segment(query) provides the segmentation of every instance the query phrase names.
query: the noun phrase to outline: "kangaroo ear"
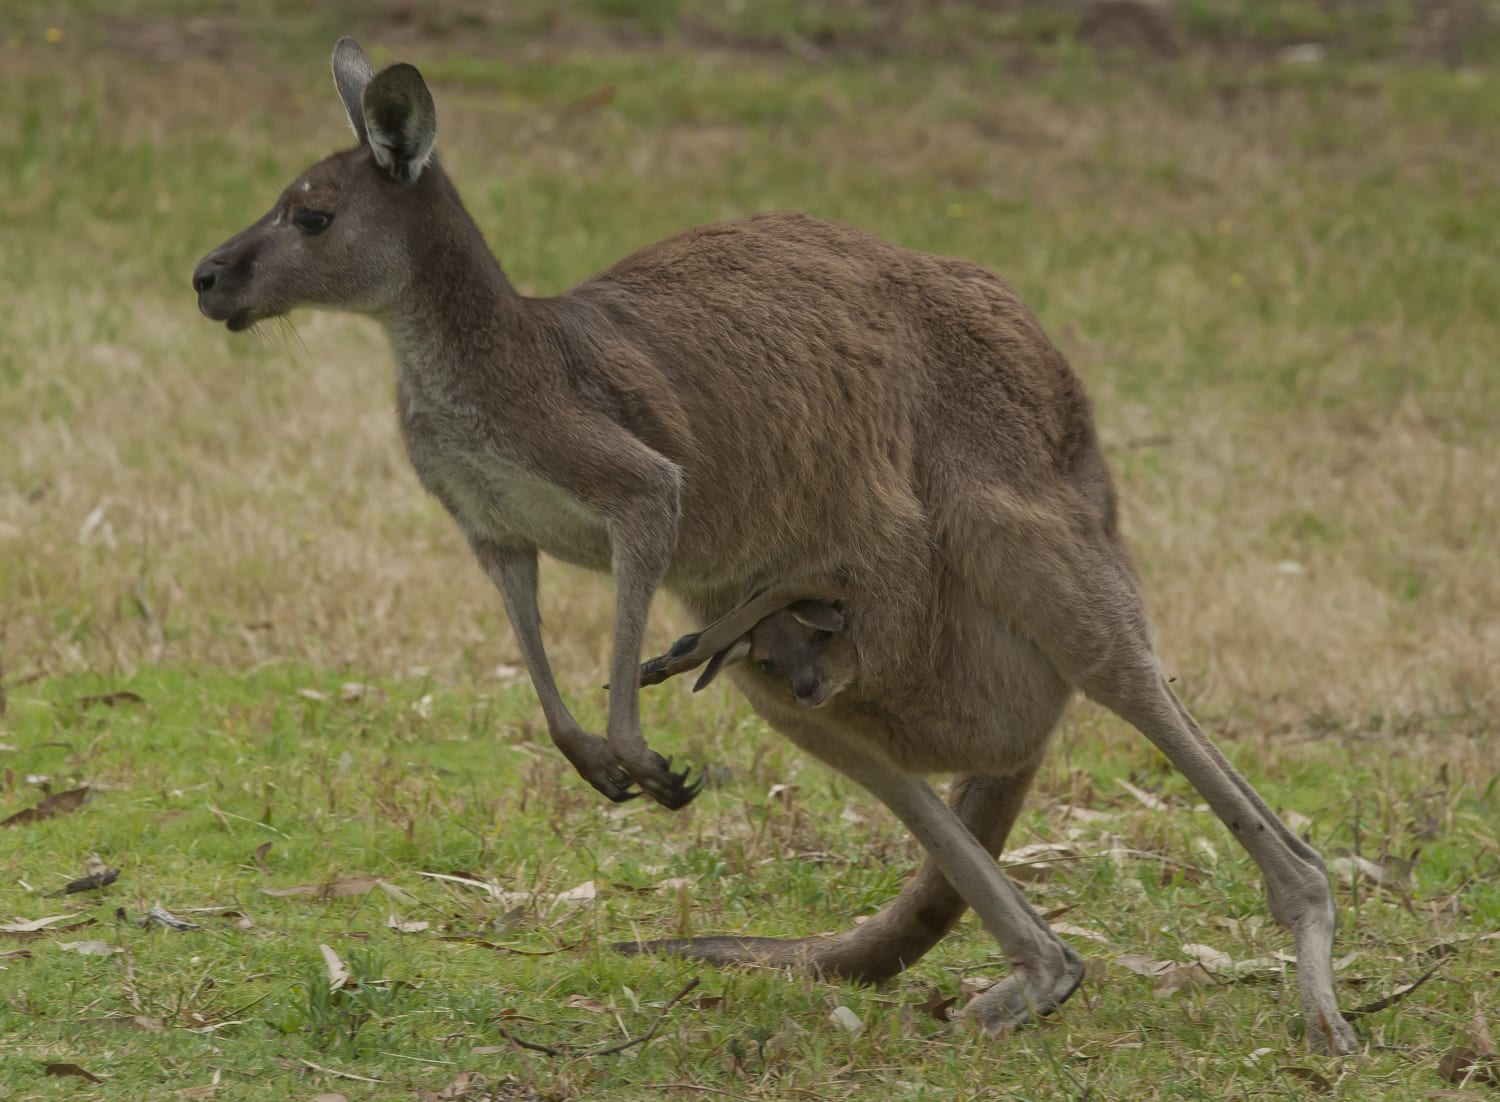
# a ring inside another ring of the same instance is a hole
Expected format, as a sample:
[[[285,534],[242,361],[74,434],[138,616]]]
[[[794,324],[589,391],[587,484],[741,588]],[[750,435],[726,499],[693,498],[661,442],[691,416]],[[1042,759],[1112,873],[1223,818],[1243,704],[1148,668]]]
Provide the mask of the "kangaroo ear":
[[[383,70],[370,81],[363,91],[362,108],[367,138],[376,162],[400,182],[415,183],[432,154],[436,133],[436,111],[430,92],[416,68],[402,62]]]
[[[350,125],[361,144],[368,141],[362,103],[363,94],[374,75],[374,69],[368,57],[353,38],[345,36],[336,43],[332,57],[332,69],[336,87],[346,112]]]
[[[787,610],[801,625],[817,630],[833,632],[842,631],[845,627],[845,619],[841,612],[831,604],[825,602],[812,600],[800,600],[787,606]]]
[[[750,651],[751,647],[748,637],[742,637],[723,650],[715,654],[708,662],[703,672],[694,685],[693,690],[696,693],[708,686],[722,670],[744,659]]]

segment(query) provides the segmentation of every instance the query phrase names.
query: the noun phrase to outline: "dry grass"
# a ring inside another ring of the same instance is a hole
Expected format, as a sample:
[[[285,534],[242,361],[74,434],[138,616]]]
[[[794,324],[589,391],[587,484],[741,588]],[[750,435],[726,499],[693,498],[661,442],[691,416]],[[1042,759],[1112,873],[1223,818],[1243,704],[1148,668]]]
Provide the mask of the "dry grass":
[[[1466,301],[1409,296],[1402,268],[1437,263],[1432,227],[1459,201],[1451,177],[1494,154],[1494,132],[1434,133],[1429,116],[1399,117],[1393,88],[1358,83],[1345,95],[1275,85],[1232,111],[1198,102],[1212,77],[1190,69],[1162,91],[1104,72],[1098,95],[1009,78],[988,92],[964,74],[802,72],[770,60],[732,70],[748,88],[786,81],[767,128],[691,97],[717,79],[719,59],[662,61],[684,96],[624,90],[617,109],[560,117],[558,103],[589,89],[586,60],[570,60],[556,90],[534,91],[505,65],[455,84],[437,77],[448,156],[482,223],[522,286],[543,293],[678,225],[767,206],[798,205],[859,222],[909,244],[966,253],[1003,271],[1031,300],[1091,386],[1122,485],[1127,527],[1150,584],[1165,649],[1209,713],[1280,726],[1388,727],[1433,721],[1485,730],[1500,695],[1500,521],[1491,277]],[[307,315],[259,340],[227,337],[195,315],[185,279],[196,256],[249,219],[304,162],[343,139],[322,72],[232,62],[214,77],[200,63],[165,72],[88,51],[88,82],[56,81],[57,55],[11,49],[6,67],[56,102],[63,133],[38,140],[37,171],[5,200],[16,250],[30,258],[7,278],[4,311],[9,355],[0,531],[6,553],[2,659],[11,672],[119,668],[171,661],[241,666],[287,658],[382,673],[417,666],[468,679],[514,657],[501,612],[449,524],[415,486],[393,431],[387,349],[367,322]],[[551,571],[545,591],[559,667],[576,688],[597,679],[608,616],[607,587],[569,571]],[[160,240],[142,243],[139,204]],[[31,140],[10,120],[7,144]]]

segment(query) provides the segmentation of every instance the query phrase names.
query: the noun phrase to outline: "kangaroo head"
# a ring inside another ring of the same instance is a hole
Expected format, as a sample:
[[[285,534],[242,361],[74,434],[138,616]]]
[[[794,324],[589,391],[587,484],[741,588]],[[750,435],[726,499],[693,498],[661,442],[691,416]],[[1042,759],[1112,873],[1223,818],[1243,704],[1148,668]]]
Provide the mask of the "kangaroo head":
[[[751,631],[712,658],[694,687],[696,691],[711,683],[721,670],[745,659],[766,676],[783,681],[795,700],[803,706],[820,707],[848,686],[857,674],[857,653],[847,633],[844,615],[835,604],[803,599],[765,616]]]
[[[359,146],[330,156],[298,176],[263,217],[206,255],[192,277],[201,313],[236,332],[302,305],[371,314],[387,310],[411,279],[410,239],[421,227],[421,211],[431,203],[430,191],[442,183],[438,169],[428,170],[436,133],[436,115],[431,95],[415,67],[396,64],[377,74],[361,48],[347,36],[337,43],[332,57],[335,82]]]

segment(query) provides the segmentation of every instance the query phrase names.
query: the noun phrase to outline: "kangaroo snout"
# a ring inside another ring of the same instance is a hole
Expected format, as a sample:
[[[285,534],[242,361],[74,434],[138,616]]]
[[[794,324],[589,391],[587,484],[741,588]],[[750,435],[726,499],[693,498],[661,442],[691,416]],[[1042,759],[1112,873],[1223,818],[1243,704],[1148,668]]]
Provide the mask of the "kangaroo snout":
[[[201,313],[210,320],[226,322],[230,330],[237,331],[248,327],[253,322],[249,311],[236,301],[234,290],[235,274],[246,267],[245,259],[237,250],[225,245],[216,249],[201,260],[192,274],[192,286],[198,297],[197,305]]]

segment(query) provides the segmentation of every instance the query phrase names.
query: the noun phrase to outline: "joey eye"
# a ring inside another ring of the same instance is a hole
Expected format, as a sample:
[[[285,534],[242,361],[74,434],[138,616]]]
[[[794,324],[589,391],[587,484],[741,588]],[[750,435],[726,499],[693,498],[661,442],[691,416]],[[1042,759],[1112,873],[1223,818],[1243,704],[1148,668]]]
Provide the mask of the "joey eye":
[[[811,639],[814,644],[822,644],[828,642],[832,636],[831,632],[824,630],[818,630],[813,632]]]
[[[298,229],[306,236],[314,236],[326,230],[334,216],[330,213],[309,208],[303,208],[294,214],[292,220]]]
[[[767,674],[774,673],[774,668],[773,663],[769,660],[758,660],[755,664],[760,671]]]

